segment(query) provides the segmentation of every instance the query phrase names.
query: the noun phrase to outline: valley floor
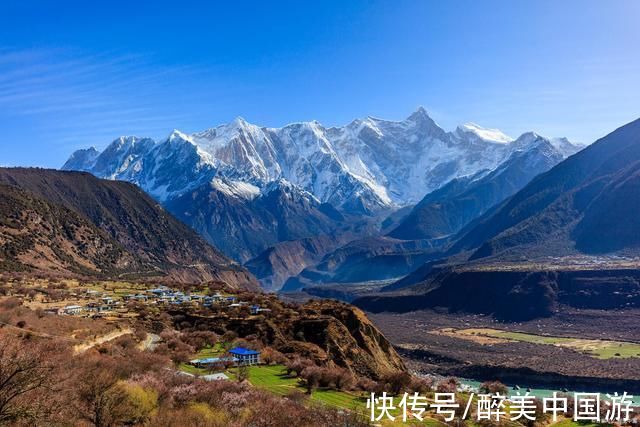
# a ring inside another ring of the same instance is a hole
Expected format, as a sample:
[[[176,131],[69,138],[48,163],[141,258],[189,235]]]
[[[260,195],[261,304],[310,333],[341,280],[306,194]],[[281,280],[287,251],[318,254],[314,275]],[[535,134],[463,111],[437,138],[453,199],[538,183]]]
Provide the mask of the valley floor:
[[[640,310],[581,310],[562,307],[554,316],[525,322],[509,323],[499,322],[489,316],[457,313],[452,314],[445,311],[427,310],[402,314],[381,313],[368,315],[398,349],[413,370],[429,374],[450,375],[481,380],[499,380],[506,383],[535,387],[578,389],[598,391],[640,392],[640,334],[637,330],[637,321]]]

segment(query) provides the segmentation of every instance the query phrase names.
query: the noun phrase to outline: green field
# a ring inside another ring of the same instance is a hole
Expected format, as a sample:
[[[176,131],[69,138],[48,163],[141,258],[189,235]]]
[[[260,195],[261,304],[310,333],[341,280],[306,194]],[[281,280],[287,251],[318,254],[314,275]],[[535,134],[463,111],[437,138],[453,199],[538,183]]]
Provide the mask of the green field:
[[[284,366],[279,365],[273,366],[260,365],[249,367],[249,382],[254,386],[280,396],[285,396],[295,391],[305,393],[306,389],[297,378],[286,375]],[[323,404],[341,409],[356,411],[368,417],[368,410],[366,406],[367,393],[329,390],[313,390],[309,402]],[[396,418],[395,423],[387,420],[382,423],[383,426],[417,425],[435,427],[445,426],[446,424],[432,418],[426,418],[421,422],[417,421],[402,423],[400,410],[390,411]],[[592,427],[596,424],[579,423],[566,419],[550,425],[557,427]],[[181,365],[180,370],[196,374],[206,374],[207,372],[188,365]],[[236,378],[236,369],[232,368],[225,372],[231,379]],[[476,425],[474,422],[469,425]]]
[[[196,367],[187,363],[180,363],[178,366],[178,370],[194,375],[206,375],[210,373],[205,369]]]
[[[279,365],[273,366],[260,365],[249,367],[249,380],[254,386],[265,389],[272,393],[280,395],[286,395],[292,392],[297,391],[304,393],[306,390],[297,378],[286,375],[284,367]],[[366,402],[366,398],[363,393],[358,393],[330,390],[314,390],[311,396],[311,400],[319,402],[343,409],[361,409],[365,407]],[[227,374],[235,377],[235,369],[230,369]]]
[[[274,366],[262,366],[251,366],[249,369],[249,380],[252,385],[266,390],[272,393],[283,396],[297,390],[303,393],[307,391],[297,378],[293,377],[287,376],[283,366],[278,365]],[[341,409],[356,411],[366,416],[368,415],[368,410],[366,404],[368,393],[360,392],[341,391],[320,389],[313,391],[309,401],[323,404]],[[445,426],[446,424],[430,418],[426,418],[421,422],[410,422],[402,423],[401,418],[401,414],[399,410],[391,411],[392,415],[396,416],[396,422],[392,422],[387,420],[381,424],[385,426],[400,425],[415,425],[435,427]],[[231,378],[235,377],[235,370],[231,369],[227,373]]]
[[[217,342],[213,347],[207,346],[198,351],[194,358],[202,358],[219,357],[223,356],[226,351],[223,343]]]
[[[488,337],[508,341],[514,341],[557,346],[569,348],[576,350],[600,359],[640,357],[640,344],[619,341],[558,337],[506,331],[496,329],[484,328],[473,328],[454,331],[451,333],[461,338]]]
[[[199,359],[215,357],[223,357],[226,351],[224,347],[224,343],[217,343],[213,346],[208,346],[201,349],[189,359]],[[182,363],[178,365],[178,370],[195,375],[206,375],[212,373],[206,369],[196,367],[187,363]]]

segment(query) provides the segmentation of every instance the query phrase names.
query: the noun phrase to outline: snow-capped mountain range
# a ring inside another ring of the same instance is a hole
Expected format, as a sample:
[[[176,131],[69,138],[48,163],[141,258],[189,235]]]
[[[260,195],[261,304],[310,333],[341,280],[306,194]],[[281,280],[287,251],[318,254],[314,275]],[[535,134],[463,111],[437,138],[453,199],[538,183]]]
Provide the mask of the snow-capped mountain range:
[[[493,171],[516,151],[526,151],[540,137],[530,131],[514,140],[498,130],[486,129],[474,124],[462,125],[452,132],[446,132],[434,122],[422,107],[403,121],[391,121],[370,117],[355,120],[346,126],[326,128],[316,121],[290,124],[280,128],[259,127],[239,118],[229,123],[188,135],[175,129],[164,141],[130,136],[117,138],[101,153],[93,148],[75,151],[62,169],[88,171],[99,177],[133,182],[163,203],[207,184],[231,197],[249,200],[258,196],[270,186],[281,184],[292,185],[305,195],[349,212],[369,213],[383,208],[413,204],[453,179],[472,176],[479,178]],[[575,152],[581,147],[563,139],[546,139],[563,158]]]

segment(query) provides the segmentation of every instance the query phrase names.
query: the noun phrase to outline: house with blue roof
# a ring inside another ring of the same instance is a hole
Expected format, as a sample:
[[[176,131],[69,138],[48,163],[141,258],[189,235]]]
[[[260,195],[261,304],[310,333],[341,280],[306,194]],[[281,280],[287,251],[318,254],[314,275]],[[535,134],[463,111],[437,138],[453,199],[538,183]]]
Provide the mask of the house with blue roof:
[[[229,352],[236,360],[236,365],[254,365],[260,363],[260,352],[242,347],[236,347],[229,350]]]

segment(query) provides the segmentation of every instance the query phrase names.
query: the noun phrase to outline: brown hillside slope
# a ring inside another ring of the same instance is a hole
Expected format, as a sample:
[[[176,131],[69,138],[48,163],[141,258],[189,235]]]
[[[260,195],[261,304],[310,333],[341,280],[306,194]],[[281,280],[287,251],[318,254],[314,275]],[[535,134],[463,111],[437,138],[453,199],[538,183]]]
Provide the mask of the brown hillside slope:
[[[0,168],[0,243],[0,268],[6,271],[36,271],[66,275],[81,275],[111,278],[165,277],[183,283],[207,281],[223,281],[232,287],[258,290],[257,282],[248,272],[209,245],[192,230],[170,215],[153,200],[134,185],[128,183],[102,180],[86,173],[20,168]]]

